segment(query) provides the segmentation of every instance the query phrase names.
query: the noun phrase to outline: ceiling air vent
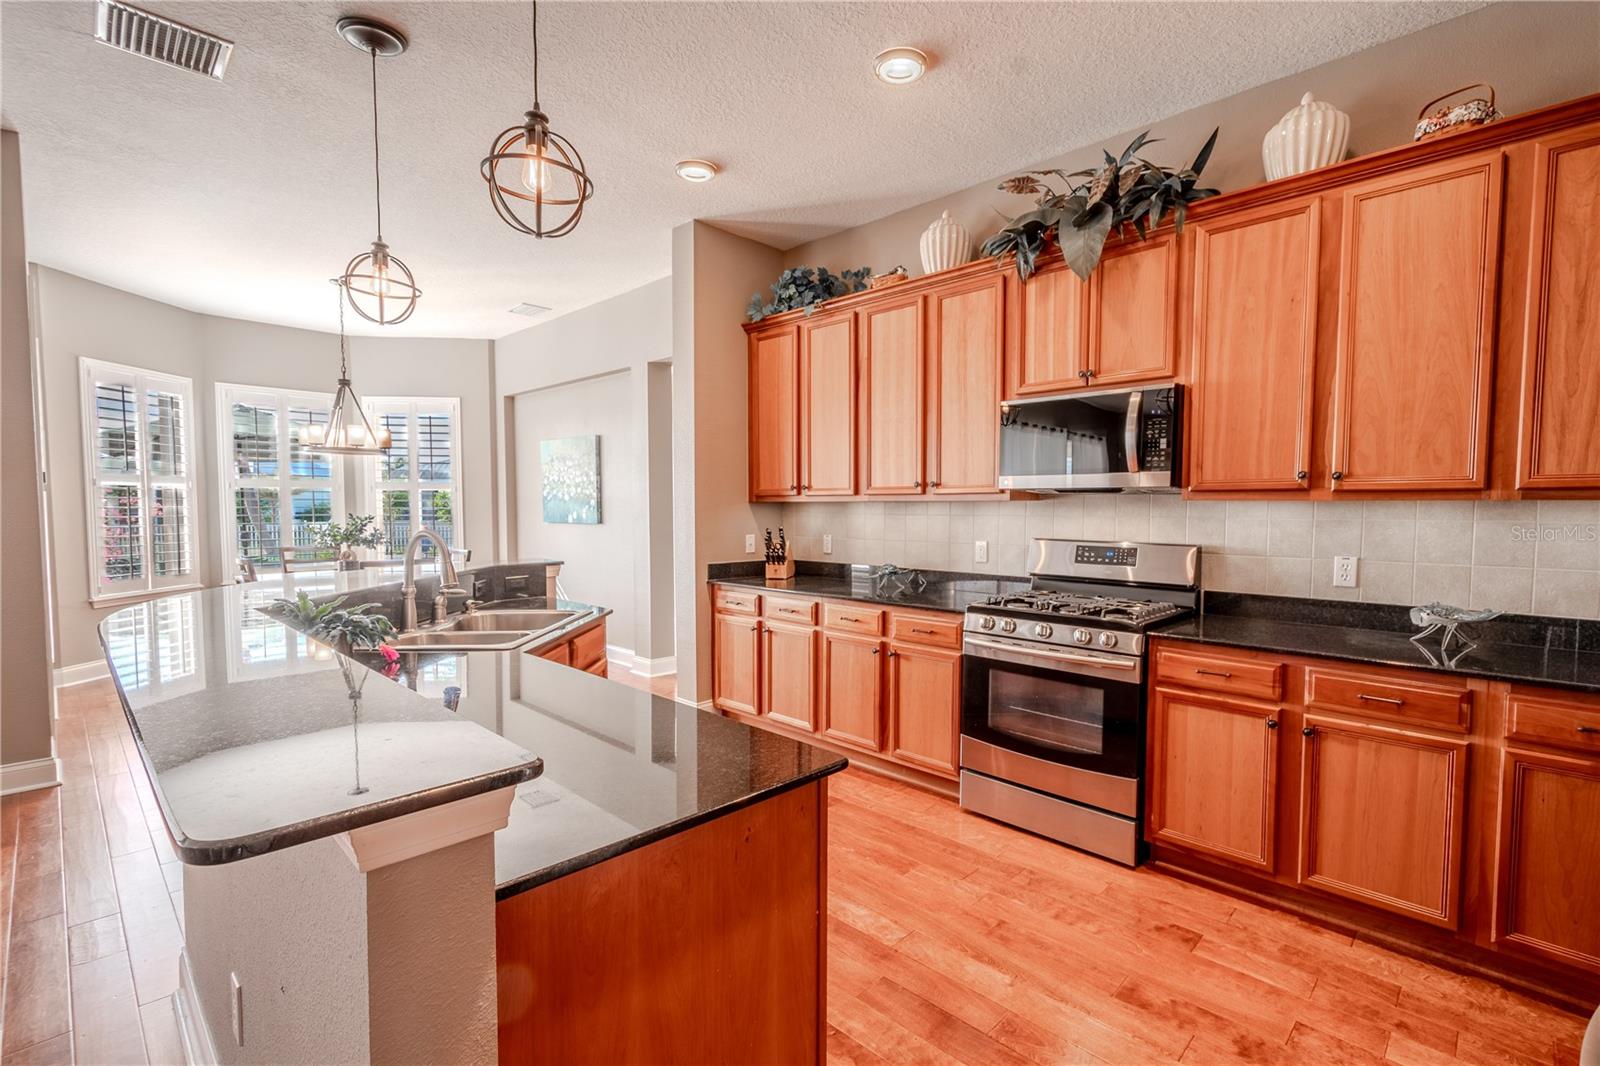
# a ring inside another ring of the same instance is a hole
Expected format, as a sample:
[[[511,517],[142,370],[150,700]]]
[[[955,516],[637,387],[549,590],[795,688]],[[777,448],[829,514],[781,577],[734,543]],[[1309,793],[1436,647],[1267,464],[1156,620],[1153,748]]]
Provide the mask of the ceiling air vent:
[[[550,308],[546,306],[523,302],[510,309],[510,313],[531,317],[535,317],[548,312]]]
[[[160,63],[197,73],[219,80],[223,77],[233,46],[231,42],[115,0],[96,0],[96,39],[113,47]]]

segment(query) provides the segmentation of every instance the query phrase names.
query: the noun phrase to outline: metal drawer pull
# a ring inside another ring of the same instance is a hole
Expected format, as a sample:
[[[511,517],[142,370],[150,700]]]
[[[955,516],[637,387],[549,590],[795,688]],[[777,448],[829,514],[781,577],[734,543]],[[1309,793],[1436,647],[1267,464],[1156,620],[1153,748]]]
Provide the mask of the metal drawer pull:
[[[778,608],[779,613],[797,615],[802,613],[799,609],[785,607]]]
[[[928,635],[934,635],[936,631],[932,630],[915,627],[911,627],[909,632],[914,633]]]
[[[1600,727],[1584,725],[1578,725],[1576,728],[1579,733],[1586,734],[1600,734]]]
[[[1360,693],[1357,698],[1362,701],[1377,702],[1396,706],[1400,706],[1404,704],[1404,699],[1400,698],[1377,696],[1364,693]]]
[[[1231,672],[1222,671],[1218,671],[1196,668],[1195,672],[1199,675],[1213,676],[1225,679],[1231,678]]]
[[[1272,729],[1278,729],[1279,723],[1275,718],[1268,718],[1265,723],[1267,728]]]
[[[1315,730],[1309,726],[1304,726],[1301,733],[1306,737],[1311,737],[1315,735]]]
[[[841,621],[856,623],[861,621],[860,618],[853,616],[843,616],[839,616]]]

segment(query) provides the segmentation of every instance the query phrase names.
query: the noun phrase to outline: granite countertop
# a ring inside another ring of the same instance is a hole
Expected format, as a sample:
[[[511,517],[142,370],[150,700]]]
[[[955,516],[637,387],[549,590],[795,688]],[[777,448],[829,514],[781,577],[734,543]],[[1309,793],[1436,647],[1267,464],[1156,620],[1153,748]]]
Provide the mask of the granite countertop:
[[[181,859],[199,866],[236,861],[500,788],[517,787],[510,823],[495,838],[498,893],[507,896],[844,768],[845,760],[808,745],[524,653],[406,654],[390,668],[378,656],[342,656],[258,608],[293,590],[318,595],[368,591],[380,602],[399,586],[370,581],[368,572],[327,571],[168,596],[122,609],[101,622],[101,640],[166,825]]]
[[[900,590],[875,588],[871,567],[797,560],[795,579],[781,584],[769,584],[765,579],[762,564],[745,562],[711,564],[707,577],[713,583],[822,598],[842,599],[874,604],[959,613],[971,605],[1003,593],[1026,590],[1031,585],[1027,579],[1000,576],[930,570],[918,570],[926,582],[925,587]]]
[[[1403,606],[1361,604],[1267,596],[1208,593],[1202,614],[1154,628],[1150,635],[1161,638],[1416,669],[1481,679],[1520,682],[1600,693],[1600,623],[1566,619],[1507,616],[1461,630],[1477,640],[1477,646],[1447,663],[1439,653],[1439,635],[1427,639],[1426,650],[1409,639],[1415,631]]]

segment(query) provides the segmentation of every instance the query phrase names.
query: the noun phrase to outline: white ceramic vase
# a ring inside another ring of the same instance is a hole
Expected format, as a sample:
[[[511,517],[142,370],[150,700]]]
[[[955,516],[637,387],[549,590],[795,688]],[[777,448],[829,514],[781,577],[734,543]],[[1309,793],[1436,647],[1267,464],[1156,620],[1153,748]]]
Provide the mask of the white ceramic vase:
[[[965,264],[972,259],[972,242],[967,230],[946,211],[925,230],[920,240],[920,254],[925,273],[933,273],[951,269]]]
[[[1305,93],[1299,106],[1290,110],[1266,134],[1262,147],[1265,176],[1269,181],[1316,169],[1341,161],[1348,147],[1349,116],[1329,103],[1315,100],[1311,93]]]

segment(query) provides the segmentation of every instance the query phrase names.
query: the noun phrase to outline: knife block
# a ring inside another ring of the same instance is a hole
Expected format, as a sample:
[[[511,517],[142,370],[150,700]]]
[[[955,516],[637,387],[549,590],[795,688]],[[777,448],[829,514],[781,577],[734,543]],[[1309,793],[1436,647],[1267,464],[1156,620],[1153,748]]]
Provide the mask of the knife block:
[[[765,579],[767,582],[790,581],[795,577],[795,561],[790,558],[778,563],[765,563]]]

